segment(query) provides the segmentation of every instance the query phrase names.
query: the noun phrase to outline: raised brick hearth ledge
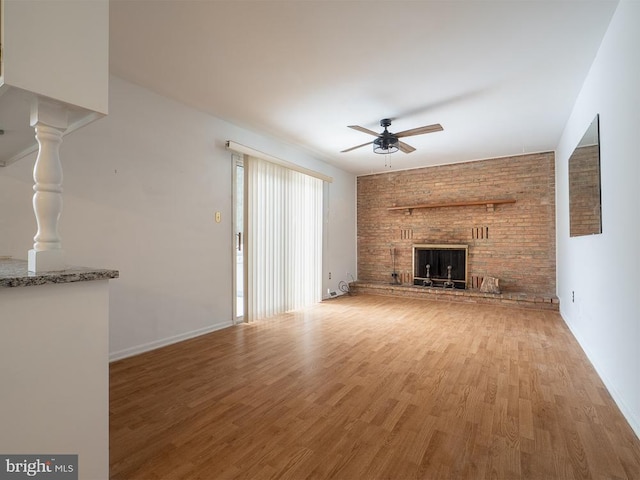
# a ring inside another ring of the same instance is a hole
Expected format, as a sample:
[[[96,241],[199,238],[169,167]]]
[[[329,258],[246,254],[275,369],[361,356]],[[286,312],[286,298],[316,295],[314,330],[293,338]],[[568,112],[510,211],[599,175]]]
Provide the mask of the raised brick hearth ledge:
[[[506,292],[499,294],[484,293],[476,289],[451,289],[435,288],[405,285],[395,285],[379,283],[355,282],[350,284],[351,291],[356,294],[366,294],[428,299],[438,301],[502,305],[526,308],[559,311],[559,299],[555,296],[540,295],[517,292]]]

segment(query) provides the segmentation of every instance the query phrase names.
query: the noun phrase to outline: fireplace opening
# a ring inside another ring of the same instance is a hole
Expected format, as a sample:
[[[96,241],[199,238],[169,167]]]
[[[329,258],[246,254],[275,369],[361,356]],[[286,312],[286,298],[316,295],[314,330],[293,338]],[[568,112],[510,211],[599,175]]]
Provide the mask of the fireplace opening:
[[[413,246],[413,285],[420,286],[462,289],[466,289],[467,279],[467,269],[468,245],[436,245],[420,244]]]

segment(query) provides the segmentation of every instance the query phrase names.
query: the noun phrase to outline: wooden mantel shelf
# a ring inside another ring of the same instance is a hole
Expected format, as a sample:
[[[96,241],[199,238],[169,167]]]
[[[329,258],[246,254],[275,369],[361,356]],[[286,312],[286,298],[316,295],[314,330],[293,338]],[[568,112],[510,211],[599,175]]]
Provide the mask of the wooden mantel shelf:
[[[468,206],[485,205],[488,211],[494,211],[494,205],[516,203],[516,199],[490,199],[488,200],[462,201],[458,202],[448,202],[425,204],[406,206],[396,206],[387,208],[389,211],[404,210],[410,215],[414,209],[436,208],[441,207],[461,207]]]

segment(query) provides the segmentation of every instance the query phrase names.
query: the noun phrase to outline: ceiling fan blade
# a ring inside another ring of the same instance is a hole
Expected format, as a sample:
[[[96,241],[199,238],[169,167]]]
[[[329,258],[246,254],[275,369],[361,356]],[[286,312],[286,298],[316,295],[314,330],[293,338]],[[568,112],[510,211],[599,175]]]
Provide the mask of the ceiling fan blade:
[[[373,143],[373,141],[349,148],[342,151],[339,153],[345,153],[362,147],[365,146],[369,145]]]
[[[418,135],[435,132],[444,130],[440,124],[435,124],[431,125],[425,126],[403,131],[393,134],[399,138],[410,136]]]
[[[349,126],[347,127],[365,133],[375,136],[379,136],[379,133],[373,131],[360,126],[354,125],[353,126]]]
[[[398,144],[400,150],[405,153],[410,153],[416,150],[415,148],[401,141],[399,141]]]

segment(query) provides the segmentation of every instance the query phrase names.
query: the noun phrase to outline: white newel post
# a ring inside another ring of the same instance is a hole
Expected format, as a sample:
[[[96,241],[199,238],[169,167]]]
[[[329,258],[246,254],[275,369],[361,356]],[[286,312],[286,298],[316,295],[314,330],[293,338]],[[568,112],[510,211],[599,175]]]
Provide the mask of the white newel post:
[[[35,137],[39,145],[39,149],[33,173],[34,185],[33,207],[37,223],[37,232],[34,238],[33,249],[29,250],[28,257],[28,270],[32,272],[42,272],[60,270],[65,269],[64,256],[60,236],[58,232],[58,223],[62,210],[62,182],[63,176],[59,153],[59,147],[62,141],[62,136],[67,127],[67,110],[65,106],[54,102],[38,99],[32,104],[31,117],[31,125],[35,130]]]

